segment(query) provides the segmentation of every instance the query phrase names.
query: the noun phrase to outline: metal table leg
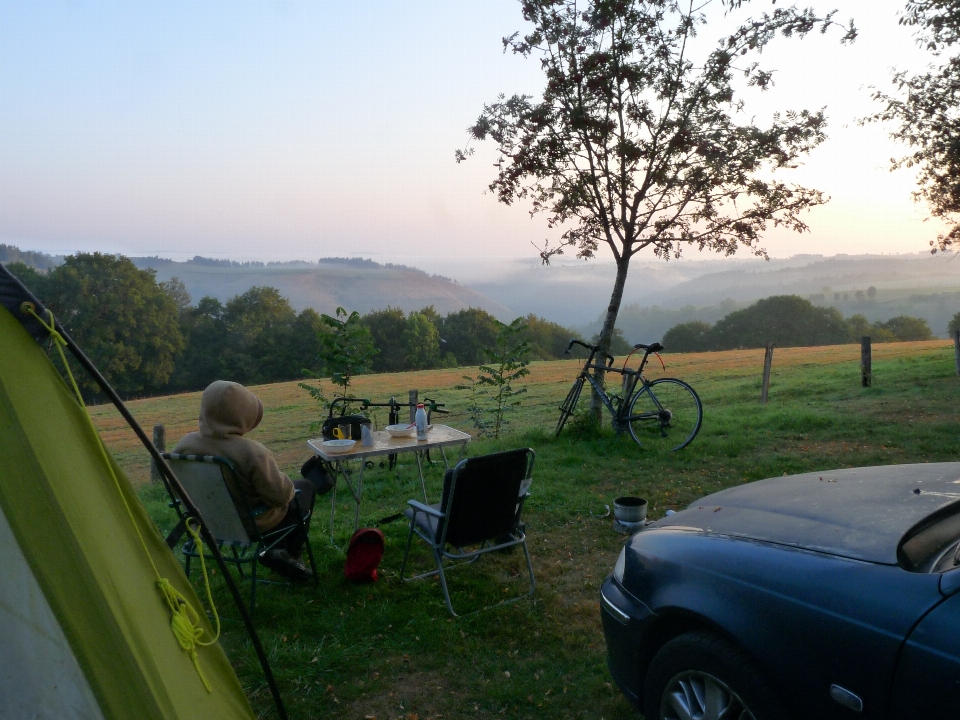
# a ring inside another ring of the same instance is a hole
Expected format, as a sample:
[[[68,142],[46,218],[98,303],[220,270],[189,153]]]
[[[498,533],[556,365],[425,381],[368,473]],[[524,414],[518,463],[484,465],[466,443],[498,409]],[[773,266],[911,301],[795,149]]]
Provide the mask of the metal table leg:
[[[422,455],[422,451],[419,450],[414,453],[417,461],[418,471],[422,489],[425,504],[429,504],[427,497],[427,493],[425,485],[425,480],[423,471],[421,455]]]
[[[358,479],[356,491],[354,489],[349,476],[344,467],[344,462],[338,461],[335,466],[337,473],[342,476],[347,487],[350,492],[355,504],[355,532],[359,526],[359,512],[362,493],[363,472],[366,464],[361,460],[360,472]],[[329,533],[331,544],[338,548],[334,536],[334,527],[338,480],[334,485],[331,492],[331,505],[329,529]]]

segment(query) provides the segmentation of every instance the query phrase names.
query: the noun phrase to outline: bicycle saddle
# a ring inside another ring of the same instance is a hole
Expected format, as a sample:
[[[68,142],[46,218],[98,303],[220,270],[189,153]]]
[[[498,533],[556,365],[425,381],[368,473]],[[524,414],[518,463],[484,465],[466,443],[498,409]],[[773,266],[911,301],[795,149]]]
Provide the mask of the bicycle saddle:
[[[662,344],[658,343],[649,344],[649,345],[640,343],[633,345],[634,349],[642,349],[651,352],[655,353],[663,350]]]

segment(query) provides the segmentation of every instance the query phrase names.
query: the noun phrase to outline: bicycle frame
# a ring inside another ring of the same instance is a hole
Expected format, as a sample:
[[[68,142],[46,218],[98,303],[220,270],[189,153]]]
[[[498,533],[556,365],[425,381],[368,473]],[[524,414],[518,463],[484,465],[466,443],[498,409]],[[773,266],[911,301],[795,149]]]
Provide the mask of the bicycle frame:
[[[578,343],[590,349],[590,354],[581,369],[579,376],[588,382],[602,403],[611,414],[613,427],[618,433],[622,432],[629,422],[635,420],[651,419],[657,417],[657,413],[643,413],[636,415],[627,415],[630,401],[636,393],[638,384],[645,388],[649,385],[642,373],[647,362],[651,351],[646,350],[637,370],[630,370],[625,367],[619,369],[612,366],[614,360],[613,356],[604,354],[608,359],[607,365],[592,363],[598,351],[584,343]],[[611,397],[588,370],[601,370],[605,373],[615,373],[629,379],[623,388],[623,395],[619,407],[615,408]],[[663,409],[655,397],[651,393],[651,397],[660,410]]]
[[[643,357],[640,361],[640,366],[635,370],[629,370],[625,365],[621,368],[613,368],[614,356],[603,353],[607,360],[606,366],[593,362],[596,357],[598,350],[594,347],[578,341],[572,341],[571,346],[575,343],[589,349],[590,353],[580,370],[579,377],[586,380],[610,414],[613,428],[618,434],[623,432],[632,421],[658,419],[664,407],[650,389],[650,384],[644,376],[643,371],[651,352],[656,352],[648,347],[644,349]],[[615,373],[627,379],[623,386],[623,395],[617,407],[614,407],[613,401],[589,370],[601,370],[605,373]],[[628,409],[634,396],[644,391],[645,388],[657,410],[630,416]]]
[[[651,353],[655,354],[664,347],[659,343],[634,345],[634,352],[643,348],[644,354],[637,370],[627,369],[628,356],[621,369],[613,367],[614,357],[578,340],[572,340],[567,349],[568,354],[575,343],[587,348],[589,354],[560,408],[560,415],[554,435],[559,435],[569,417],[573,415],[584,385],[588,383],[595,395],[611,414],[613,427],[618,436],[626,430],[641,447],[646,440],[675,439],[676,445],[670,450],[678,450],[689,444],[699,431],[702,421],[702,404],[694,389],[682,380],[662,377],[649,380],[642,374]],[[609,395],[598,376],[605,373],[616,373],[622,377],[622,394]],[[599,353],[606,363],[594,361]]]

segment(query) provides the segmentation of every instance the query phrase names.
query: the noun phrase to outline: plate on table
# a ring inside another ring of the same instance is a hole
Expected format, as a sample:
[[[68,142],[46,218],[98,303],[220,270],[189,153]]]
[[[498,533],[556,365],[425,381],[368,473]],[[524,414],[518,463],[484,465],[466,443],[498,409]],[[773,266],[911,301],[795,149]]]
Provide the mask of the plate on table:
[[[322,443],[322,447],[325,452],[332,454],[339,454],[346,453],[352,450],[357,441],[353,440],[343,440],[336,439],[332,440],[327,440]]]
[[[416,431],[416,427],[408,424],[396,424],[392,425],[389,425],[385,428],[391,437],[399,438],[406,437],[412,437]]]

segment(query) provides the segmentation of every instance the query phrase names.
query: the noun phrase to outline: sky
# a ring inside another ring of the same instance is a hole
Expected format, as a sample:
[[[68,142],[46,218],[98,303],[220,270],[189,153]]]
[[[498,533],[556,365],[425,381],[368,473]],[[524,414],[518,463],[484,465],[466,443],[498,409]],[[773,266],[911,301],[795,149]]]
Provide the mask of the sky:
[[[452,274],[483,259],[536,258],[533,246],[552,236],[543,218],[499,203],[484,191],[494,175],[492,148],[479,143],[476,156],[458,166],[453,152],[467,143],[466,129],[499,93],[539,94],[543,81],[538,62],[503,53],[501,38],[525,28],[517,0],[134,0],[106,1],[0,0],[0,242],[53,253],[95,251],[185,259],[198,255],[246,260],[311,260],[332,256],[363,256]],[[903,0],[809,0],[821,12],[837,8],[837,20],[854,19],[861,35],[851,47],[839,45],[840,32],[774,42],[760,60],[776,70],[774,90],[749,99],[748,113],[762,118],[777,110],[826,107],[829,138],[788,179],[826,191],[832,202],[805,215],[811,233],[769,232],[763,242],[772,256],[918,252],[940,231],[912,199],[913,177],[909,171],[889,172],[890,159],[905,152],[886,137],[890,128],[857,126],[857,119],[880,108],[870,100],[871,85],[889,90],[890,68],[920,70],[929,59],[896,20]],[[767,0],[752,0],[751,14],[771,10]]]

